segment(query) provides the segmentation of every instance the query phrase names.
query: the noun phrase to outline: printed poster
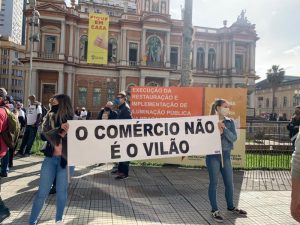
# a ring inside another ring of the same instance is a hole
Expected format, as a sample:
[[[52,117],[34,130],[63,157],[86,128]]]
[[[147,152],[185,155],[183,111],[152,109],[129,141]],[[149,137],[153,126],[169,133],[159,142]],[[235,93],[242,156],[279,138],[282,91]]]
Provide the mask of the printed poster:
[[[109,20],[109,16],[105,14],[102,14],[93,13],[89,14],[89,20],[88,41],[88,48],[87,63],[94,64],[107,64],[108,48],[108,38]]]

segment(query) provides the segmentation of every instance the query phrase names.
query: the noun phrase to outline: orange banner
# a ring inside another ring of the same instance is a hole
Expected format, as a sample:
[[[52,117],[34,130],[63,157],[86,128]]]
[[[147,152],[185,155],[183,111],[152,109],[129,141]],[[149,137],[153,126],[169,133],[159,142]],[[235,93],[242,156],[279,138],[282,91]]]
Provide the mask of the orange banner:
[[[237,121],[240,121],[240,126],[237,128],[246,128],[246,118],[247,96],[247,89],[239,88],[205,88],[205,115],[209,115],[212,105],[216,99],[223,99],[230,103],[230,113],[229,117]]]
[[[199,116],[203,115],[203,102],[204,98],[203,94],[204,92],[204,88],[200,87],[195,88],[189,87],[136,87],[131,88],[131,110],[134,118],[138,119],[149,118],[165,118],[182,117]]]

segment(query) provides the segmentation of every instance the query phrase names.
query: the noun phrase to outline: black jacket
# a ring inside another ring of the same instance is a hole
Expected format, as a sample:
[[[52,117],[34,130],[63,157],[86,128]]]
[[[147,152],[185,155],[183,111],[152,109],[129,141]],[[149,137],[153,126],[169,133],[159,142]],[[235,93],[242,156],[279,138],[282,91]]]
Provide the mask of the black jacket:
[[[131,111],[127,103],[126,102],[124,103],[121,105],[120,105],[118,110],[117,111],[117,119],[132,119],[132,116]]]
[[[109,120],[114,119],[118,118],[117,117],[117,113],[114,111],[110,109],[109,112],[108,120],[109,118]],[[105,110],[106,109],[102,109],[99,113],[97,117],[98,120],[102,120],[102,116]]]

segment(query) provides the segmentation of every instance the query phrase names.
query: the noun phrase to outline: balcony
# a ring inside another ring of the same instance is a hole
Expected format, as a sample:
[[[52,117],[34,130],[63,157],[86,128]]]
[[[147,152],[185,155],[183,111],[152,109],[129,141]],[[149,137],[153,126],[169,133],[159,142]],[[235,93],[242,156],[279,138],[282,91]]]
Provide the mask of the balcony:
[[[157,62],[147,61],[146,64],[147,67],[161,68],[165,68],[166,66],[164,62]]]
[[[52,59],[57,60],[59,59],[59,54],[55,53],[41,52],[38,53],[38,58],[47,59],[54,60]]]

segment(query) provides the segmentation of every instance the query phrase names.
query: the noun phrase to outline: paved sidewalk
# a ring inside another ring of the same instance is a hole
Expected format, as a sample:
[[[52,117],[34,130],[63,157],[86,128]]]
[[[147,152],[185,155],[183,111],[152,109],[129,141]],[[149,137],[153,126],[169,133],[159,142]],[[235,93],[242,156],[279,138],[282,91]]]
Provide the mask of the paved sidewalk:
[[[200,225],[217,224],[210,217],[210,208],[207,195],[208,183],[207,170],[170,167],[131,167],[130,178],[124,181],[116,181],[110,173],[111,165],[105,165],[100,167],[91,167],[83,169],[78,168],[70,184],[67,206],[65,212],[64,223],[69,225],[73,224],[108,225],[151,225],[166,224],[170,225],[181,224]],[[226,211],[223,185],[220,178],[218,202],[223,214],[226,219],[223,224],[258,225],[268,224],[273,225],[279,224],[286,225],[299,224],[291,218],[289,210],[291,184],[290,183],[290,176],[288,171],[246,171],[236,171],[234,175],[235,179],[235,198],[238,206],[248,211],[248,218],[237,218]],[[33,197],[36,192],[39,178],[39,173],[42,159],[36,157],[20,158],[15,161],[15,166],[7,178],[2,179],[2,194],[6,204],[10,207],[12,214],[3,224],[26,225],[31,209]],[[55,195],[50,195],[42,212],[40,224],[54,224],[55,212]]]

